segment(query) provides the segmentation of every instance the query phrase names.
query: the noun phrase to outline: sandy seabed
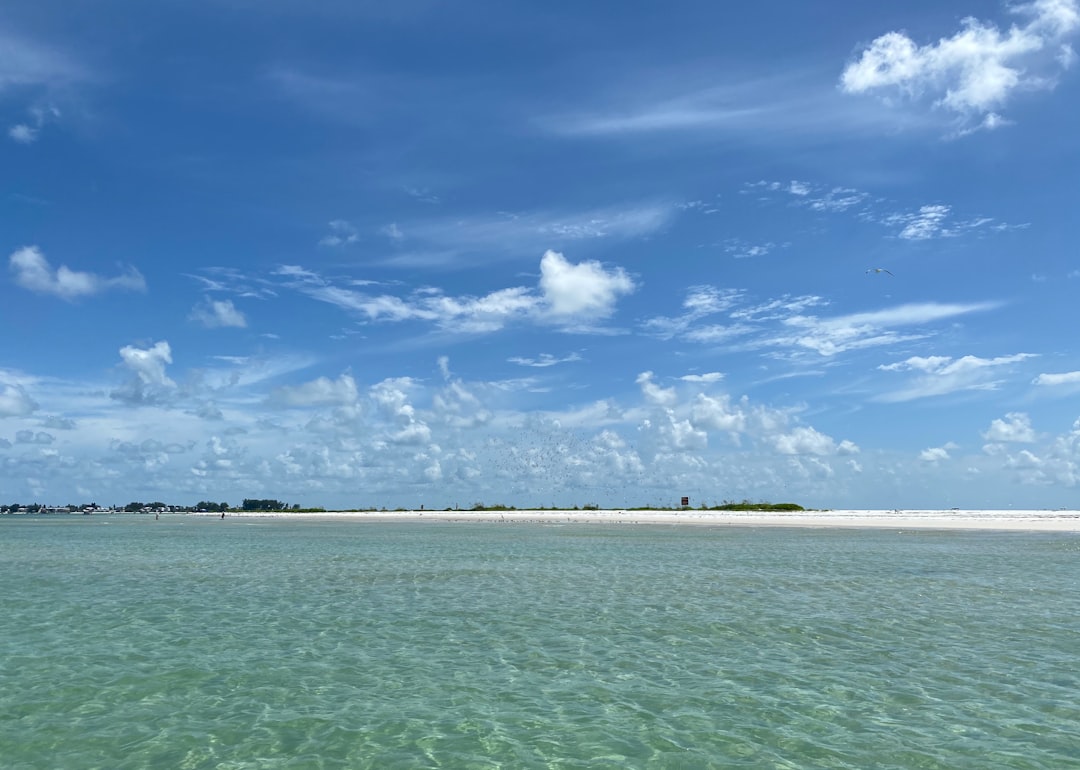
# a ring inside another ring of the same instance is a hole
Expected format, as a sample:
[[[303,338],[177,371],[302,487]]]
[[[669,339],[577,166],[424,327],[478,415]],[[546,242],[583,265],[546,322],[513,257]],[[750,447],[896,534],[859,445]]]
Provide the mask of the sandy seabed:
[[[655,510],[613,510],[420,511],[336,512],[305,513],[283,512],[229,512],[226,518],[285,518],[301,520],[347,520],[359,522],[423,522],[470,523],[474,522],[620,524],[765,527],[938,529],[947,530],[990,530],[1080,532],[1080,511],[1072,510],[836,510],[780,512],[763,511]],[[221,514],[206,513],[192,515],[217,516]]]

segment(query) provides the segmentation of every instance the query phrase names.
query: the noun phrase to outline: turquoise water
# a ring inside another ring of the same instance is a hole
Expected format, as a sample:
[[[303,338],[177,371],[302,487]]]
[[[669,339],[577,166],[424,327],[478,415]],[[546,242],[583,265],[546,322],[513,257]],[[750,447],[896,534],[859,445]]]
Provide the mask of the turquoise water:
[[[0,765],[4,768],[709,768],[1080,768],[1080,537],[1068,535],[624,526],[328,522],[131,516],[49,517],[0,517]]]

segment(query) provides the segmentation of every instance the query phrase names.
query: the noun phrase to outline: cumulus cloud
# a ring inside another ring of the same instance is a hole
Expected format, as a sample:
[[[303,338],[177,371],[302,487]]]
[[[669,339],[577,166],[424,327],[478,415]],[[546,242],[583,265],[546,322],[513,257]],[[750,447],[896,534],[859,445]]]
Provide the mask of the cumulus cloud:
[[[32,399],[21,385],[4,384],[0,386],[0,418],[9,417],[21,417],[29,415],[38,408],[38,404]]]
[[[114,289],[145,291],[146,285],[143,277],[136,269],[128,267],[120,276],[107,278],[86,272],[74,271],[63,265],[54,270],[37,246],[28,246],[20,249],[10,255],[9,265],[16,283],[26,289],[43,294],[52,294],[68,301]]]
[[[952,442],[948,442],[944,445],[939,447],[931,447],[924,450],[919,454],[919,459],[926,463],[935,464],[952,458],[949,452],[958,448],[956,444]]]
[[[1032,384],[1050,387],[1072,385],[1080,385],[1080,371],[1072,371],[1074,372],[1056,373],[1041,373],[1032,380]]]
[[[133,374],[127,383],[111,393],[111,397],[117,400],[135,404],[154,403],[162,400],[175,391],[176,385],[166,374],[165,369],[167,365],[172,363],[171,347],[167,341],[160,341],[148,348],[140,348],[133,346],[125,346],[119,350],[123,365]]]
[[[359,397],[357,386],[353,377],[346,373],[333,380],[323,377],[295,386],[287,386],[276,389],[270,396],[271,402],[290,407],[340,406],[355,404]]]
[[[832,438],[808,426],[797,426],[789,432],[773,436],[772,441],[777,453],[788,455],[814,455],[823,456],[836,454],[840,448]],[[858,448],[849,441],[844,441],[843,446],[843,454],[853,454],[858,452]]]
[[[1080,26],[1080,9],[1076,0],[1035,0],[1010,9],[1025,22],[1002,30],[995,24],[968,17],[962,20],[960,32],[921,47],[904,32],[893,31],[876,38],[843,70],[839,86],[846,93],[877,93],[917,101],[927,100],[935,107],[957,115],[964,132],[977,128],[993,129],[1007,122],[998,113],[1018,91],[1052,88],[1059,73],[1071,65],[1075,53],[1066,41]]]
[[[1035,433],[1031,425],[1030,418],[1026,413],[1018,412],[1012,412],[1005,415],[1004,419],[996,419],[992,421],[988,430],[982,435],[985,440],[997,443],[1031,443],[1035,441]]]
[[[653,379],[654,375],[652,371],[647,371],[640,374],[636,379],[637,384],[641,387],[642,392],[647,401],[653,404],[668,406],[673,406],[677,401],[677,395],[674,388],[664,388],[655,383]]]
[[[607,318],[613,311],[616,300],[621,295],[632,293],[636,287],[632,279],[620,267],[608,272],[600,263],[593,261],[572,264],[560,253],[549,250],[542,257],[540,267],[541,273],[540,286],[552,315],[559,317]]]
[[[734,434],[740,434],[747,430],[748,420],[745,401],[737,406],[733,406],[728,395],[713,396],[698,394],[691,407],[691,418],[695,425]]]
[[[215,328],[228,327],[243,328],[247,326],[247,321],[245,315],[235,307],[231,300],[214,300],[208,297],[193,308],[189,316],[190,320],[197,322],[207,328]]]
[[[48,433],[41,431],[21,430],[16,432],[15,439],[15,443],[19,444],[50,445],[55,441],[55,437]]]

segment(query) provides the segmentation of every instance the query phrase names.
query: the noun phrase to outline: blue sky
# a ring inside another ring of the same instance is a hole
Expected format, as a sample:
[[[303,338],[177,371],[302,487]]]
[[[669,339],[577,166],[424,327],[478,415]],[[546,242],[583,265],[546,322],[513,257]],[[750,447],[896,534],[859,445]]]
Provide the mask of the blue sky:
[[[630,505],[772,500],[822,507],[1077,507],[1080,478],[1080,376],[1075,299],[1080,291],[1078,0],[858,3],[569,2],[200,0],[185,2],[11,0],[0,11],[0,281],[0,496],[7,502],[231,501],[253,496],[319,506]]]

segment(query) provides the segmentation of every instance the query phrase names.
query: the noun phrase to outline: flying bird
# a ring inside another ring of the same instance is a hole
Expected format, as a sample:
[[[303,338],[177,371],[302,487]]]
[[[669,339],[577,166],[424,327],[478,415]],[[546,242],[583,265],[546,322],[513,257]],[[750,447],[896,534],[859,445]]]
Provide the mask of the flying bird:
[[[891,276],[893,275],[890,270],[880,267],[874,268],[868,268],[866,271],[867,274],[875,273],[873,274],[881,273],[885,273]]]

